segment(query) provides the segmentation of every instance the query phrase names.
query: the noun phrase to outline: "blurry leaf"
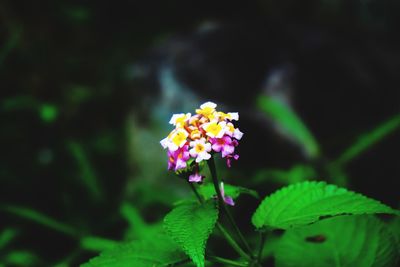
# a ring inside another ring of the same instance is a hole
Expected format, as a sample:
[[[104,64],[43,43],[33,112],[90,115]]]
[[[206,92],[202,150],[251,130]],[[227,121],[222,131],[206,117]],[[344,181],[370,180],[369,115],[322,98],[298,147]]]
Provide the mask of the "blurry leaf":
[[[6,246],[18,235],[19,231],[13,228],[5,228],[0,234],[0,250]]]
[[[177,193],[172,191],[179,189],[168,184],[163,184],[160,182],[159,184],[155,184],[151,181],[143,179],[135,179],[130,185],[132,191],[128,193],[137,198],[137,202],[135,202],[135,205],[142,206],[146,206],[154,204],[167,206],[172,207],[176,201],[180,200],[185,195],[177,195]],[[168,173],[164,175],[168,177],[176,178],[173,173]],[[157,194],[153,193],[157,191]],[[186,195],[188,195],[186,190]]]
[[[352,160],[358,156],[369,148],[377,143],[400,127],[400,114],[393,117],[377,127],[373,130],[366,133],[360,136],[355,143],[346,150],[335,162],[335,164],[345,164]]]
[[[316,179],[317,174],[313,167],[306,165],[300,164],[296,164],[291,169],[287,170],[276,169],[272,169],[258,170],[252,181],[258,184],[258,183],[262,183],[265,181],[269,181],[286,185],[301,182],[308,180]]]
[[[159,232],[162,227],[161,223],[146,224],[138,210],[132,205],[126,202],[121,204],[120,211],[121,216],[129,223],[129,227],[125,234],[125,239],[142,239],[155,233]]]
[[[47,123],[53,122],[57,117],[58,115],[58,110],[56,106],[49,104],[43,104],[40,109],[40,116],[43,121]]]
[[[80,247],[76,247],[75,249],[71,251],[63,258],[57,262],[52,265],[52,266],[57,267],[67,267],[76,266],[76,264],[72,265],[74,264],[71,263],[76,262],[76,259],[81,256],[82,252],[83,254],[84,252]]]
[[[83,6],[74,6],[72,7],[64,7],[64,9],[63,10],[68,19],[69,19],[73,22],[82,23],[88,21],[90,18],[91,14],[89,9]]]
[[[164,219],[164,226],[168,235],[175,241],[192,260],[196,265],[198,267],[205,267],[205,250],[207,239],[213,230],[218,217],[218,210],[215,201],[210,200],[202,204],[184,204],[173,209]]]
[[[69,104],[75,105],[77,106],[82,104],[87,101],[92,97],[93,97],[93,89],[85,85],[73,84],[71,85],[67,85],[65,89],[64,88],[65,92],[64,98],[65,97]]]
[[[73,228],[50,217],[32,209],[23,207],[7,205],[0,206],[0,210],[10,213],[39,224],[70,236],[75,236],[77,233]]]
[[[139,212],[134,206],[129,203],[125,202],[121,204],[120,211],[121,215],[128,221],[131,226],[132,227],[136,228],[140,231],[142,229],[146,227],[146,225]]]
[[[37,266],[38,258],[36,255],[31,252],[27,251],[20,251],[16,250],[8,253],[5,257],[5,263],[9,266],[18,266],[22,267],[27,266]]]
[[[346,187],[350,179],[348,175],[344,169],[343,166],[331,163],[326,166],[327,175],[330,177],[327,177],[327,181],[332,183],[336,185]]]
[[[265,96],[260,96],[258,99],[258,107],[281,128],[284,134],[288,136],[292,139],[299,145],[303,148],[307,155],[313,158],[317,157],[319,154],[319,147],[317,142],[312,134],[298,115],[288,106],[283,103],[277,99]]]
[[[86,236],[88,237],[83,237],[80,241],[80,245],[82,249],[88,250],[91,251],[100,252],[106,250],[111,249],[117,245],[119,243],[116,241],[100,237],[92,236]]]
[[[77,142],[71,141],[67,143],[67,146],[73,156],[77,162],[80,170],[82,182],[87,188],[91,196],[94,200],[98,201],[102,199],[103,195],[99,182],[95,173],[85,152],[82,146]]]
[[[157,234],[159,235],[148,237],[147,239],[135,241],[127,244],[119,245],[110,250],[105,251],[82,266],[83,267],[149,267],[165,266],[179,262],[187,258],[184,254],[169,237],[164,234]]]
[[[310,225],[288,230],[281,239],[275,252],[276,262],[276,267],[394,267],[399,256],[399,252],[394,245],[394,237],[388,230],[386,225],[373,216],[362,215],[360,216],[344,216],[332,218]]]
[[[99,132],[91,142],[92,145],[97,151],[98,152],[106,154],[106,153],[109,154],[117,151],[118,150],[118,146],[116,142],[118,138],[114,133],[110,131],[110,132]]]
[[[247,194],[252,196],[256,198],[260,198],[259,197],[258,193],[254,190],[238,186],[229,185],[224,183],[224,190],[226,195],[231,197],[235,200],[241,194]],[[198,192],[206,199],[210,199],[217,195],[216,194],[213,183],[208,183],[198,187]]]
[[[389,207],[383,204],[378,201],[333,185],[326,184],[325,182],[306,182],[294,184],[279,190],[264,199],[253,215],[252,222],[257,228],[265,227],[283,229],[288,229],[292,227],[313,223],[321,219],[321,217],[332,216],[347,214],[372,214],[379,213],[396,214],[400,215],[400,212]]]
[[[4,41],[4,45],[0,47],[0,68],[2,67],[4,62],[6,58],[10,53],[18,44],[20,40],[22,29],[23,28],[15,28],[11,33],[11,35],[5,43]]]
[[[38,101],[31,96],[27,95],[18,95],[20,96],[16,96],[4,99],[1,104],[2,109],[5,111],[12,111],[24,109],[34,109],[38,106]]]

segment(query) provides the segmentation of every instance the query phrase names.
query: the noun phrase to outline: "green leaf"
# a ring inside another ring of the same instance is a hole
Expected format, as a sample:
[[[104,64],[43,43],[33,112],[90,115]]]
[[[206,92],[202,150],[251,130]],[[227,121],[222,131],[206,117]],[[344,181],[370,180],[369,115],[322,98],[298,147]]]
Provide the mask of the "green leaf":
[[[398,251],[400,251],[400,217],[397,217],[389,223],[389,228],[392,232],[395,237],[397,246],[398,246]]]
[[[205,248],[207,239],[213,230],[218,217],[218,210],[215,201],[210,200],[202,204],[194,203],[186,203],[175,208],[164,218],[164,226],[169,236],[172,237],[183,250],[192,260],[198,267],[204,267],[205,263]]]
[[[58,110],[56,106],[51,104],[42,104],[42,106],[40,108],[40,116],[43,121],[47,123],[50,123],[57,119],[58,114]]]
[[[314,137],[307,127],[298,115],[287,105],[278,100],[271,97],[263,96],[258,97],[258,107],[270,117],[281,129],[283,133],[292,139],[304,149],[307,154],[312,158],[318,157],[320,150],[318,144]]]
[[[12,31],[11,32],[11,36],[7,39],[9,40],[3,40],[2,45],[0,49],[0,68],[3,67],[3,63],[4,63],[8,55],[10,55],[11,51],[17,47],[21,39],[22,31],[22,27],[17,27]]]
[[[396,130],[400,127],[400,114],[398,114],[383,123],[373,130],[366,133],[360,136],[355,143],[346,150],[335,162],[335,164],[340,164],[342,165],[347,163],[352,160],[372,146],[374,145]]]
[[[286,229],[297,226],[313,223],[321,219],[321,217],[332,216],[347,214],[373,214],[378,213],[399,214],[399,211],[393,209],[377,201],[364,196],[333,185],[326,184],[325,182],[306,181],[301,183],[291,185],[280,190],[265,198],[257,209],[252,218],[252,222],[257,228],[266,227],[282,229]]]
[[[385,224],[373,216],[363,215],[357,216],[344,216],[336,217],[321,221],[312,225],[304,226],[286,231],[279,243],[275,251],[276,267],[384,267],[399,266],[395,264],[399,257],[399,251],[396,249],[394,237]]]
[[[70,226],[56,220],[46,215],[35,210],[29,208],[11,205],[4,205],[0,206],[0,210],[10,213],[23,218],[34,222],[54,230],[65,234],[71,236],[76,236],[77,232]]]
[[[308,180],[313,180],[317,175],[316,171],[312,166],[300,164],[296,164],[287,170],[283,169],[264,169],[258,170],[252,180],[254,183],[258,184],[262,183],[266,181],[270,181],[276,183],[284,184],[284,185],[296,183],[301,182]]]
[[[81,238],[80,243],[81,248],[89,251],[93,251],[98,252],[113,248],[114,247],[118,244],[117,241],[112,240],[101,237],[93,236],[88,236]]]
[[[6,266],[18,266],[22,267],[27,266],[37,266],[38,261],[38,257],[33,253],[29,251],[21,250],[15,250],[10,252],[6,255],[4,260],[6,264]]]
[[[72,141],[67,142],[67,147],[72,155],[76,161],[80,171],[80,177],[79,177],[87,189],[89,194],[92,198],[92,199],[96,201],[100,201],[103,197],[103,191],[101,185],[93,167],[88,157],[88,156],[83,147],[79,142]]]
[[[224,190],[226,195],[231,197],[235,199],[241,195],[242,193],[250,195],[256,198],[260,198],[259,197],[258,193],[254,190],[238,186],[231,185],[227,184],[224,183]],[[206,199],[210,199],[216,196],[214,185],[212,183],[208,183],[203,185],[199,186],[198,190],[201,195]]]
[[[125,231],[124,237],[126,240],[141,239],[146,238],[160,232],[160,229],[162,229],[162,222],[160,221],[156,222],[152,224],[147,224],[136,207],[130,203],[126,202],[122,202],[120,208],[120,213],[123,218],[128,222],[129,226]]]
[[[17,229],[13,228],[5,228],[0,234],[0,250],[5,247],[11,242],[15,239],[19,232]]]
[[[127,202],[123,202],[120,207],[120,213],[123,218],[128,222],[131,227],[136,229],[139,231],[143,231],[147,226],[145,222],[141,216],[140,213],[136,207],[131,204]]]
[[[169,237],[164,234],[160,233],[158,234],[147,238],[147,239],[135,241],[127,244],[118,245],[112,249],[105,251],[98,256],[92,259],[87,263],[82,265],[82,267],[150,267],[166,266],[180,262],[187,258],[184,254]]]

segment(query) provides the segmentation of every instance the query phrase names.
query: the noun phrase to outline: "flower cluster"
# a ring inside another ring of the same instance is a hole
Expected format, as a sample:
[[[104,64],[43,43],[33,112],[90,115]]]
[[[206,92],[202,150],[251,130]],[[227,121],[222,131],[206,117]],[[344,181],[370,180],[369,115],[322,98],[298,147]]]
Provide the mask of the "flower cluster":
[[[174,114],[169,123],[175,126],[169,135],[160,142],[164,149],[168,149],[168,169],[176,171],[190,167],[189,165],[193,165],[196,171],[188,177],[190,182],[201,182],[203,178],[198,172],[198,164],[203,161],[210,159],[213,153],[221,153],[221,156],[227,160],[227,164],[230,168],[232,159],[238,160],[239,155],[235,153],[235,147],[239,145],[238,141],[242,138],[243,134],[239,129],[234,127],[232,121],[238,121],[239,117],[238,113],[225,113],[216,110],[217,104],[210,102],[206,102],[196,109],[196,114],[192,116],[191,113]]]

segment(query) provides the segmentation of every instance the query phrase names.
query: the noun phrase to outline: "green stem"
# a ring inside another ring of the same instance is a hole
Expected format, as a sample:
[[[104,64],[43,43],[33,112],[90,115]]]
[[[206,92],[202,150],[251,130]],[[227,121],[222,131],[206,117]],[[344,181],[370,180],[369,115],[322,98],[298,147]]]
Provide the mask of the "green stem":
[[[230,223],[236,232],[239,237],[239,238],[251,256],[253,257],[253,255],[250,247],[236,224],[223,199],[219,186],[219,182],[217,176],[214,158],[212,157],[207,161],[211,174],[214,186],[220,206],[222,207]]]
[[[218,222],[217,223],[217,227],[218,229],[227,241],[231,246],[239,255],[248,260],[250,259],[249,255],[247,255],[246,251],[245,253],[242,249],[237,243],[223,226]],[[192,190],[200,203],[204,203],[204,201],[193,184],[193,183],[188,182]]]
[[[188,182],[189,185],[196,196],[197,198],[200,203],[204,203],[204,202],[203,198],[202,198],[193,184],[194,183]]]
[[[266,234],[264,232],[260,232],[260,242],[257,255],[257,259],[259,263],[261,263],[262,253],[265,243],[266,239]]]
[[[231,246],[239,255],[248,260],[250,260],[250,258],[248,254],[244,251],[242,249],[232,237],[222,225],[218,222],[217,225],[218,230],[219,230],[224,237]]]
[[[218,263],[225,264],[233,266],[246,267],[248,266],[248,262],[237,262],[229,259],[221,258],[223,257],[213,256],[207,256],[208,259]]]

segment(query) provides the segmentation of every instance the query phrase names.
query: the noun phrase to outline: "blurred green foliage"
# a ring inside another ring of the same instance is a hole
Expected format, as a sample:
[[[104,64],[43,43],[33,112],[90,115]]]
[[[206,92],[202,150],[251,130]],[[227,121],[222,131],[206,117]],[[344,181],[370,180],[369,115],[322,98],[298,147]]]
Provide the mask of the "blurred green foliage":
[[[148,5],[146,13],[134,3],[130,6],[112,3],[75,3],[52,1],[40,4],[5,0],[0,3],[1,40],[0,47],[1,94],[0,103],[1,142],[0,187],[0,266],[76,266],[106,250],[98,260],[115,260],[113,248],[121,246],[128,251],[141,251],[147,258],[143,265],[148,267],[156,250],[163,251],[174,246],[172,242],[155,243],[159,238],[164,239],[161,220],[178,201],[193,198],[186,182],[166,171],[166,157],[159,145],[167,123],[149,111],[157,105],[146,100],[143,87],[129,79],[135,76],[129,70],[131,65],[141,61],[147,50],[155,44],[160,45],[169,37],[192,31],[202,22],[217,17],[214,6],[244,14],[243,20],[269,19],[303,26],[309,24],[352,32],[372,30],[387,34],[389,40],[397,31],[398,12],[384,1],[377,3],[370,1],[356,5],[354,1],[309,1],[305,3],[296,1],[241,3],[240,7],[232,3],[206,3],[190,9],[203,14],[183,13],[184,19],[174,15],[186,4],[175,1]],[[355,120],[353,129],[337,129],[329,139],[314,133],[302,111],[263,93],[254,98],[254,107],[307,156],[277,167],[267,162],[261,168],[249,170],[245,166],[221,171],[221,177],[226,178],[226,193],[238,199],[234,212],[246,234],[252,232],[249,217],[258,202],[256,190],[262,196],[282,186],[310,180],[326,180],[334,184],[353,186],[355,181],[363,179],[350,163],[364,164],[362,156],[381,153],[379,145],[393,146],[400,124],[400,116],[370,118],[383,123],[367,128],[358,128]],[[267,240],[263,259],[273,255],[279,237],[273,234]],[[170,262],[180,261],[181,266],[193,266],[180,251]],[[210,185],[206,185],[201,193],[208,198],[213,196]],[[399,234],[399,219],[388,223]],[[225,247],[218,236],[212,249]],[[329,147],[346,148],[338,153],[329,153]],[[255,248],[259,238],[249,235],[250,242]],[[227,248],[224,256],[237,255]],[[121,258],[128,266],[133,258]],[[385,193],[376,192],[377,198],[385,197]],[[151,65],[158,64],[157,59],[151,59]],[[382,176],[392,176],[382,169]],[[115,266],[124,266],[120,261],[114,262]]]
[[[317,142],[307,127],[297,114],[287,105],[278,99],[275,99],[271,97],[260,96],[257,102],[259,107],[277,126],[282,132],[304,149],[305,152],[309,157],[314,158],[318,157],[320,150]]]

